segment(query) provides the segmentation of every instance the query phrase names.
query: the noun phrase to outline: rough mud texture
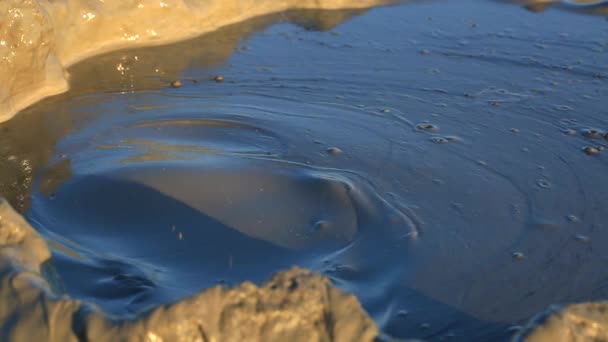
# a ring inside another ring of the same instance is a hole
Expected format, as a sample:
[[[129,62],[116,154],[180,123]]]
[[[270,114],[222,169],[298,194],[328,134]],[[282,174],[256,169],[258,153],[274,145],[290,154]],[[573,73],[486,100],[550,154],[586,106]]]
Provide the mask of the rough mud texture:
[[[74,341],[78,340],[103,341],[267,341],[271,340],[292,341],[372,341],[378,334],[376,326],[363,310],[356,299],[332,287],[327,279],[302,269],[294,269],[277,275],[261,289],[250,283],[244,283],[233,289],[217,287],[173,305],[160,307],[135,321],[113,321],[104,317],[97,309],[60,295],[50,289],[58,280],[53,276],[49,249],[41,237],[3,199],[0,205],[0,265],[2,276],[0,318],[0,339],[6,341]]]
[[[0,85],[0,121],[7,120],[20,109],[42,98],[67,90],[67,80],[55,54],[55,38],[52,20],[44,8],[38,2],[29,0],[9,0],[0,2]]]
[[[126,47],[163,44],[196,36],[236,22],[263,15],[293,9],[321,9],[362,8],[388,3],[388,0],[285,0],[281,1],[169,0],[140,0],[82,1],[64,0],[60,1],[34,0],[6,0],[0,3],[0,90],[0,122],[9,119],[22,109],[42,98],[63,92],[67,89],[67,78],[65,68],[89,56]]]
[[[604,302],[598,302],[596,303],[587,303],[571,305],[564,307],[556,306],[539,315],[531,321],[513,341],[542,342],[591,342],[608,341],[608,303]]]

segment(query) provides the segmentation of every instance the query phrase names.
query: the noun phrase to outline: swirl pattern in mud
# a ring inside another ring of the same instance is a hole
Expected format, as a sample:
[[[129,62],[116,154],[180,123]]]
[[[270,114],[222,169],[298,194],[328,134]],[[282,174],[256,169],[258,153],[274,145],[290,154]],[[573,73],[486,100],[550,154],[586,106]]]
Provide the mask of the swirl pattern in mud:
[[[408,241],[415,240],[420,228],[417,221],[378,194],[371,182],[357,172],[319,164],[322,160],[347,159],[348,155],[331,155],[322,144],[301,137],[306,136],[306,122],[313,129],[318,123],[319,116],[293,118],[300,123],[295,126],[288,120],[277,120],[283,113],[273,113],[260,109],[215,104],[204,107],[202,101],[196,111],[177,113],[170,109],[143,109],[127,116],[117,111],[65,138],[58,146],[58,162],[49,168],[55,176],[42,177],[28,218],[67,249],[58,268],[64,279],[75,279],[75,283],[66,282],[68,291],[97,302],[113,313],[137,312],[140,307],[173,301],[220,282],[235,283],[246,280],[262,281],[275,272],[295,264],[335,273],[338,277],[348,269],[352,272],[365,272],[365,263],[357,253],[378,244],[392,246],[385,250],[393,256],[404,255]],[[67,163],[70,174],[69,179],[59,183],[52,182]],[[268,106],[279,109],[282,101],[265,100]],[[314,156],[308,160],[298,160],[303,151]],[[353,260],[347,265],[337,262],[338,257]],[[79,254],[75,261],[69,255]],[[349,151],[360,146],[347,146]],[[199,101],[188,98],[187,103]]]

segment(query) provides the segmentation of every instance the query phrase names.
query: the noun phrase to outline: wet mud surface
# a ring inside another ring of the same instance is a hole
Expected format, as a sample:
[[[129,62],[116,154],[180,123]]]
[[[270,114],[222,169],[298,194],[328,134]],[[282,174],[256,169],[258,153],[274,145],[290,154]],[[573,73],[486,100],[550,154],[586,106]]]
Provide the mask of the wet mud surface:
[[[254,19],[190,41],[161,47],[115,52],[77,64],[70,70],[72,91],[33,106],[0,127],[2,133],[0,190],[49,242],[63,289],[71,296],[93,302],[115,316],[130,317],[162,303],[174,302],[217,284],[234,285],[248,279],[260,284],[275,272],[296,265],[322,273],[342,289],[355,294],[383,331],[395,337],[462,340],[507,340],[517,326],[550,304],[597,300],[608,296],[608,274],[602,271],[607,260],[608,184],[604,176],[607,168],[608,25],[601,8],[570,10],[561,6],[549,6],[541,13],[503,2],[481,1],[430,1],[364,11],[300,11]]]

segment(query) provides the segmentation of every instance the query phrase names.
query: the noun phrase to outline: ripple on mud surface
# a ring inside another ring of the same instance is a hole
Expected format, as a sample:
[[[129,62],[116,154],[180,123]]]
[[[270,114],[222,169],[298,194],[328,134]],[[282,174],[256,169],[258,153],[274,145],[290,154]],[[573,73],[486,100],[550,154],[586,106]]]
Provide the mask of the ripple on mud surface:
[[[83,130],[64,140],[61,147],[68,157],[44,172],[29,217],[52,240],[61,246],[57,251],[58,272],[63,275],[68,293],[88,299],[115,314],[130,314],[158,304],[174,301],[218,283],[231,284],[246,280],[263,281],[276,271],[295,265],[302,265],[321,271],[339,255],[343,258],[357,240],[364,240],[363,247],[368,251],[390,241],[393,247],[403,251],[407,243],[418,236],[418,228],[405,213],[390,204],[378,194],[370,182],[356,173],[338,169],[317,167],[284,159],[291,141],[270,129],[256,126],[257,119],[241,116],[188,114],[172,114],[170,119],[150,119],[150,115],[125,119],[121,117],[99,121],[103,125]],[[359,268],[360,254],[349,257],[353,267]],[[350,277],[345,272],[331,274],[337,280]],[[70,171],[66,178],[60,170]]]

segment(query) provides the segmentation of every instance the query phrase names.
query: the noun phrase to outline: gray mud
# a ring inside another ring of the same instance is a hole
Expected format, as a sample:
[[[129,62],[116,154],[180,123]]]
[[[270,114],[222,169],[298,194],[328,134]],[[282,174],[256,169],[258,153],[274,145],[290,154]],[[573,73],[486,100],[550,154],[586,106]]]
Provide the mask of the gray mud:
[[[607,160],[608,30],[604,7],[576,7],[552,4],[524,8],[502,2],[465,0],[418,2],[367,11],[297,11],[256,18],[189,41],[161,47],[113,52],[72,66],[69,93],[42,101],[1,126],[0,190],[50,244],[58,287],[74,298],[93,303],[114,317],[134,318],[159,305],[176,302],[215,285],[234,285],[247,280],[261,284],[276,272],[297,264],[327,276],[335,286],[356,296],[384,333],[398,338],[505,341],[530,318],[552,304],[602,300],[608,296],[608,276],[605,272],[608,212]],[[174,80],[181,80],[181,87],[170,87]]]

